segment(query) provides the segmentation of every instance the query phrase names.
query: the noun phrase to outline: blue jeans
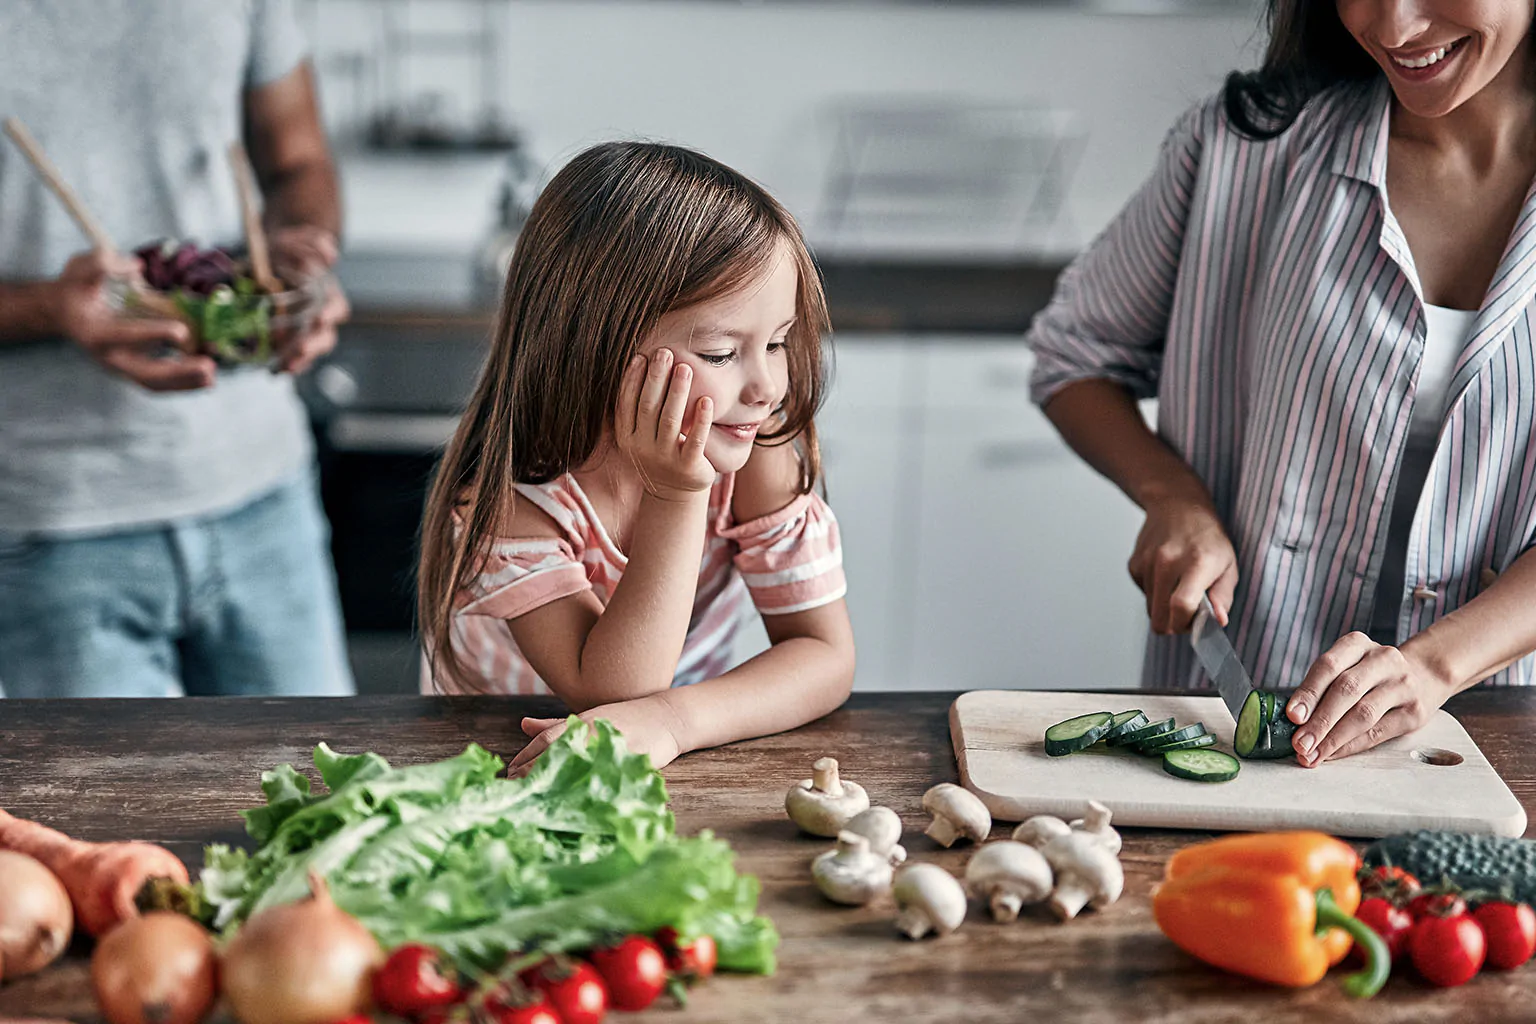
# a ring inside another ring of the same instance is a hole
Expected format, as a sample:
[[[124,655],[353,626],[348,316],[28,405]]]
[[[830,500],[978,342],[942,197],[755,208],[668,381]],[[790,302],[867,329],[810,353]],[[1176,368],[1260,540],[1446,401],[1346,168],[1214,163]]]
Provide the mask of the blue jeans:
[[[0,533],[0,696],[21,697],[224,695],[345,695],[353,692],[328,542],[330,533],[309,474],[231,512],[102,536],[65,538]]]

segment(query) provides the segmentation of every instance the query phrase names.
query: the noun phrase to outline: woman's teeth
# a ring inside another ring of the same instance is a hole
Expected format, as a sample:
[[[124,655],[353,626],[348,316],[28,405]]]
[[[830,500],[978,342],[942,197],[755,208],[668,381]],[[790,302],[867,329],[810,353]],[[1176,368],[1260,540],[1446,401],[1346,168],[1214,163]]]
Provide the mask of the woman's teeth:
[[[1456,48],[1459,42],[1443,47],[1417,58],[1411,60],[1393,57],[1394,62],[1405,68],[1414,69],[1421,69],[1436,64]]]

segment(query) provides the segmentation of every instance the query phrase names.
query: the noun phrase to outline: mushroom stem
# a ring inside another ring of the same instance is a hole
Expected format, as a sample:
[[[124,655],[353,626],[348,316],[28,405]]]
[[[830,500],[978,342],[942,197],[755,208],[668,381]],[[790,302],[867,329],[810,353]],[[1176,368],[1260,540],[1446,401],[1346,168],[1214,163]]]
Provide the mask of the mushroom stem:
[[[910,939],[920,939],[933,929],[933,922],[928,914],[920,908],[914,906],[901,910],[896,917],[896,928]]]
[[[839,776],[839,767],[836,759],[824,756],[813,763],[813,789],[824,792],[833,797],[842,797],[843,789]]]
[[[1088,802],[1084,818],[1085,830],[1091,832],[1099,832],[1109,827],[1112,817],[1112,812],[1103,804],[1097,801],[1092,800]]]
[[[952,821],[940,816],[935,818],[925,830],[925,834],[933,839],[944,847],[950,847],[962,834]]]
[[[1050,903],[1053,912],[1062,920],[1072,919],[1086,906],[1094,894],[1092,890],[1079,883],[1071,882],[1057,886],[1052,895]]]
[[[990,900],[990,907],[994,920],[1000,922],[1010,922],[1016,920],[1023,904],[1022,897],[1015,891],[997,891]]]

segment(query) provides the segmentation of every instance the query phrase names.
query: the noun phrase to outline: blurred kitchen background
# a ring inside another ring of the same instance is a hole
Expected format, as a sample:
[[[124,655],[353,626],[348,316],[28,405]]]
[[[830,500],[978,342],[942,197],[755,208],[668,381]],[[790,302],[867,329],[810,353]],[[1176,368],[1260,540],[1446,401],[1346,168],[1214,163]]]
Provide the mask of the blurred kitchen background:
[[[346,251],[339,273],[357,311],[335,355],[303,382],[321,449],[322,478],[354,667],[361,692],[414,691],[419,661],[411,632],[414,541],[426,480],[481,363],[504,261],[538,185],[581,148],[614,137],[645,137],[695,146],[761,180],[800,218],[825,274],[836,335],[833,386],[821,420],[828,495],[842,525],[859,664],[855,687],[863,690],[1004,687],[1110,688],[1136,685],[1145,630],[1143,604],[1124,569],[1141,517],[1126,499],[1075,459],[1027,399],[1031,359],[1020,338],[1066,262],[1102,228],[1148,174],[1164,133],[1189,104],[1258,58],[1260,12],[1256,0],[955,3],[882,0],[306,0],[303,9],[346,194]],[[757,623],[743,637],[743,658],[767,642]]]

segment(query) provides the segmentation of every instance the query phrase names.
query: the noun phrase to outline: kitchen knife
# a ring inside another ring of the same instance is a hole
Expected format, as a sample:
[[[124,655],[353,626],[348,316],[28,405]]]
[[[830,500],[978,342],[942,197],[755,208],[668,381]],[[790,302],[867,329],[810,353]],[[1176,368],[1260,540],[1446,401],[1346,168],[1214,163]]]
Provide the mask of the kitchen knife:
[[[1200,662],[1216,686],[1234,721],[1238,718],[1244,703],[1253,689],[1251,679],[1238,657],[1236,652],[1216,618],[1208,596],[1203,596],[1191,630],[1191,644]]]

